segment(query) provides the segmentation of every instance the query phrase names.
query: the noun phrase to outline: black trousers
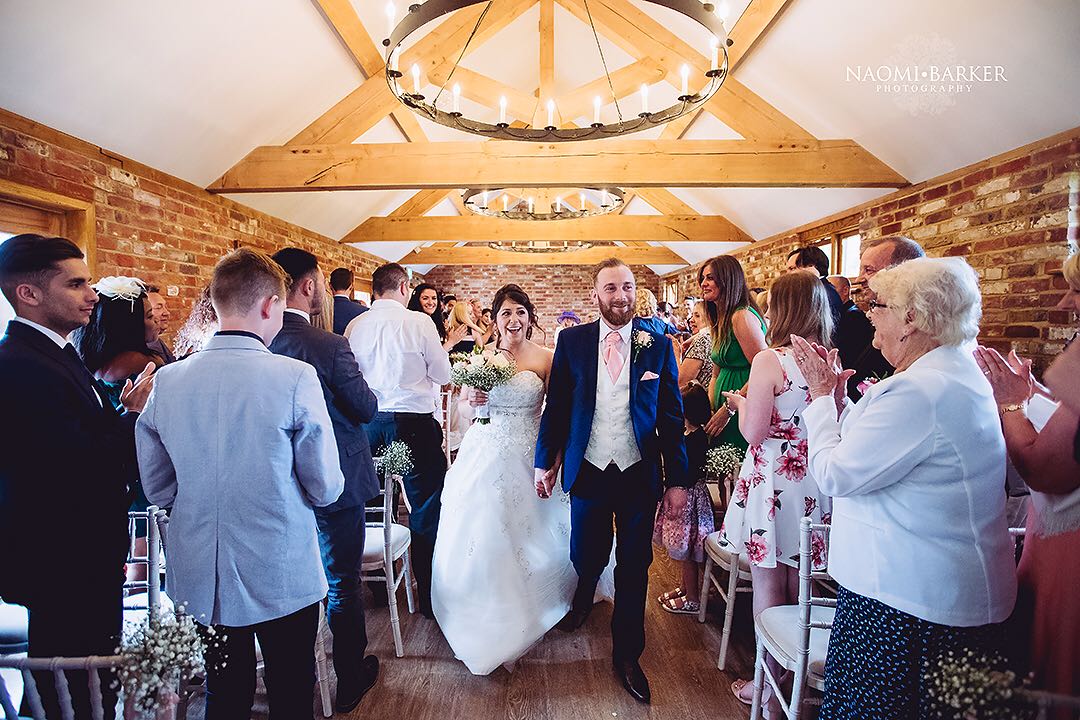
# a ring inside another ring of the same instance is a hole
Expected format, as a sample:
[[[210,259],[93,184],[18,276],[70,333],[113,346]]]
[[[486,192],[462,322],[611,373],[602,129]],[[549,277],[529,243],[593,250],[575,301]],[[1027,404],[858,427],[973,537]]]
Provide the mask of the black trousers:
[[[446,459],[442,449],[442,429],[431,414],[396,413],[380,412],[366,427],[373,453],[377,454],[379,448],[399,439],[410,447],[414,467],[413,471],[404,477],[405,490],[412,508],[410,515],[411,550],[412,566],[417,581],[419,601],[422,610],[430,610],[430,596],[432,563],[446,469]]]
[[[28,636],[30,657],[76,657],[113,655],[118,647],[122,625],[123,587],[124,578],[122,566],[119,562],[112,572],[84,573],[83,579],[75,578],[70,586],[77,589],[78,597],[73,600],[70,592],[57,592],[54,597],[34,602],[29,608]],[[87,673],[82,671],[66,671],[76,719],[91,718]],[[33,673],[47,718],[61,717],[57,700],[54,673],[47,671]],[[114,672],[100,672],[105,718],[111,720],[117,695],[113,688]],[[29,709],[24,698],[22,714],[29,716]]]
[[[573,602],[577,610],[591,605],[599,578],[609,561],[613,538],[613,522],[617,532],[614,609],[611,624],[613,659],[618,660],[637,660],[645,648],[644,622],[649,568],[652,561],[652,534],[658,498],[645,464],[640,462],[621,472],[613,463],[602,471],[585,461],[571,489],[571,559],[580,579]]]
[[[206,654],[206,720],[246,720],[250,717],[256,689],[256,667],[255,638],[258,637],[264,664],[264,678],[268,696],[270,720],[312,720],[316,677],[314,646],[318,628],[319,606],[315,603],[289,615],[249,626],[237,627],[215,625],[216,643],[209,642]]]
[[[365,535],[365,507],[360,505],[328,512],[320,508],[315,510],[322,560],[329,588],[327,599],[327,620],[333,635],[333,661],[340,688],[352,688],[361,683],[361,665],[368,644],[360,579]]]

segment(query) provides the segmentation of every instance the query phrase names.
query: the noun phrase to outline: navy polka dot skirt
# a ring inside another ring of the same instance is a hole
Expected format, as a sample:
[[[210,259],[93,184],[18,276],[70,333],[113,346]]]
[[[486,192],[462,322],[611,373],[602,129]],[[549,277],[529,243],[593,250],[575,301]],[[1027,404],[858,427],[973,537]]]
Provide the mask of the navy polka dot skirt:
[[[953,627],[931,623],[840,587],[837,596],[837,609],[830,639],[825,669],[825,692],[819,720],[899,720],[950,717],[949,710],[936,706],[927,691],[926,668],[936,667],[940,658],[950,651],[962,654],[969,650],[981,653],[998,653],[1006,646],[1004,623],[977,627]]]

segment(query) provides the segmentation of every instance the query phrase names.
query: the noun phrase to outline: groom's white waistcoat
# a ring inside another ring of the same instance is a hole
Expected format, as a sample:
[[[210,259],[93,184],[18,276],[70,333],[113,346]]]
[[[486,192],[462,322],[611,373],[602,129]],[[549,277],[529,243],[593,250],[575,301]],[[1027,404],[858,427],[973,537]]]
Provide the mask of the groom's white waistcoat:
[[[608,373],[603,351],[606,337],[612,330],[601,317],[599,321],[599,341],[595,409],[589,440],[585,453],[585,460],[603,471],[613,461],[622,472],[642,459],[636,442],[630,410],[630,376],[633,352],[631,340],[633,323],[628,323],[618,331],[623,341],[624,364],[618,377],[613,383]]]

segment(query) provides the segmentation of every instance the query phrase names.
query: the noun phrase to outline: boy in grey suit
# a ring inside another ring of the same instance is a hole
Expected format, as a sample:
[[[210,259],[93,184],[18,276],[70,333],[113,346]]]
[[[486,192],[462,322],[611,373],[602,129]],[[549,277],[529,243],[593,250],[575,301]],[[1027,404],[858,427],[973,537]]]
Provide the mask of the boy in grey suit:
[[[318,604],[327,592],[319,551],[313,507],[327,506],[339,498],[344,486],[333,430],[316,371],[306,363],[272,354],[266,346],[281,329],[288,280],[281,268],[265,254],[241,248],[218,262],[211,285],[211,298],[222,327],[201,352],[163,369],[135,430],[143,486],[151,503],[171,509],[167,584],[171,597],[204,625],[213,625],[227,637],[220,647],[208,651],[206,720],[223,720],[250,716],[255,687],[255,635],[262,648],[271,719],[312,718]]]

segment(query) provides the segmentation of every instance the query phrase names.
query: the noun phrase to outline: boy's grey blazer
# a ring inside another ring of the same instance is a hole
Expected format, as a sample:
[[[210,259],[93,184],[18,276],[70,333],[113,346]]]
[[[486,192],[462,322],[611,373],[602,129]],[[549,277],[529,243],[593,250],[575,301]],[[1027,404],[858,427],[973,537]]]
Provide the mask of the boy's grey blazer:
[[[167,553],[167,587],[171,598],[202,623],[244,626],[282,617],[322,599],[328,591],[319,551],[313,506],[333,504],[345,487],[333,431],[317,373],[306,363],[272,354],[257,338],[239,335],[216,335],[201,352],[159,370],[151,396],[135,428],[142,485],[151,504],[171,509]]]

